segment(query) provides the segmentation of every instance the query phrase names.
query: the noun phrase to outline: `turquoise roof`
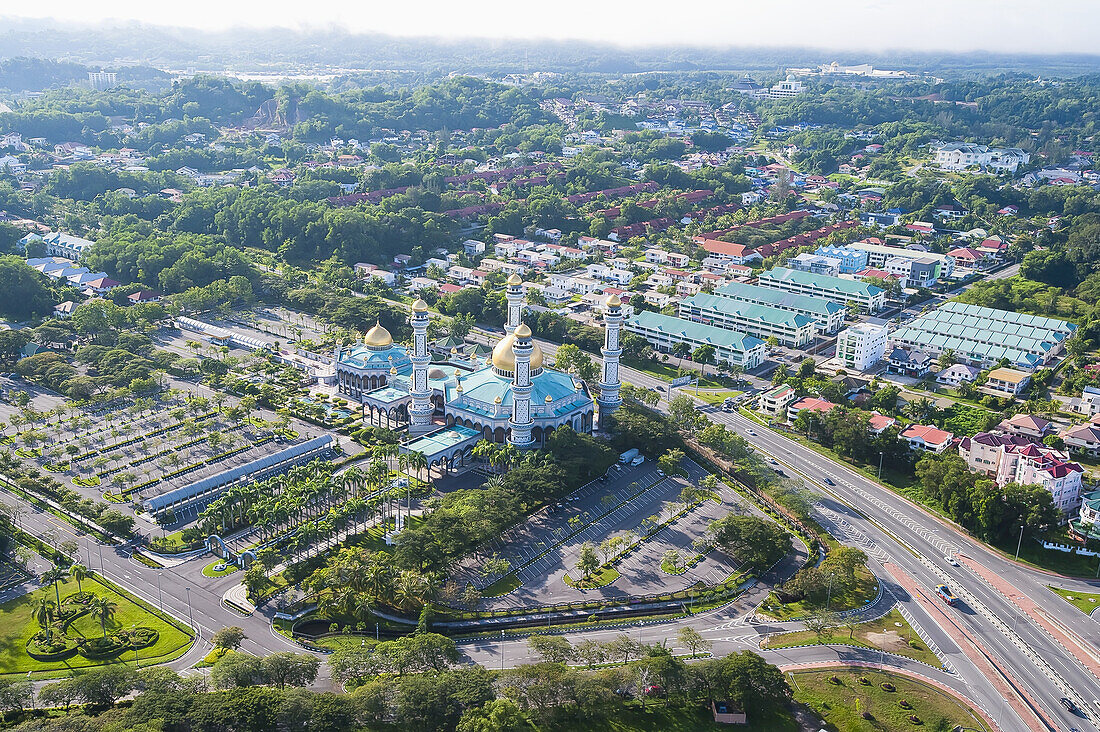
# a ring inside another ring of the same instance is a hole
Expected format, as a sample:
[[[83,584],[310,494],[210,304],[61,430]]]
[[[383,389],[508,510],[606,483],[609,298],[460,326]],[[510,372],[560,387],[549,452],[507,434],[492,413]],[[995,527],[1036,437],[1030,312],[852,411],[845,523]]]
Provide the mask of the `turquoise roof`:
[[[634,325],[674,337],[744,352],[756,347],[764,345],[764,341],[737,331],[699,323],[650,311],[640,311],[626,321],[628,326]]]
[[[760,280],[783,281],[835,291],[844,294],[872,298],[884,292],[881,288],[864,282],[780,267],[777,267],[760,275]]]
[[[495,399],[500,396],[501,403],[510,407],[513,399],[511,378],[499,375],[492,367],[486,367],[461,377],[463,391],[460,396],[455,384],[447,383],[445,393],[445,399],[449,407],[487,414],[495,412]],[[551,407],[555,416],[572,412],[579,406],[591,403],[591,397],[583,387],[578,391],[571,375],[549,368],[545,368],[532,378],[531,403],[533,411],[547,408],[546,397],[551,396]]]
[[[1077,326],[1061,320],[949,301],[937,309],[912,321],[894,334],[894,339],[939,351],[954,350],[961,358],[997,360],[1007,358],[1011,363],[1027,368],[1034,368],[1044,361],[1047,354],[1076,330]]]
[[[726,298],[757,302],[766,305],[791,309],[802,312],[808,312],[823,317],[845,310],[843,306],[832,301],[771,288],[734,282],[730,282],[716,289],[715,294]]]
[[[451,427],[423,436],[401,446],[402,450],[406,452],[419,452],[425,455],[430,461],[436,456],[445,452],[471,439],[480,439],[482,435],[481,431],[460,425],[456,425]]]
[[[711,311],[731,315],[737,315],[746,319],[797,329],[811,325],[814,321],[808,317],[796,312],[714,295],[700,293],[689,298],[681,303],[681,316],[684,308],[694,308],[704,311]]]
[[[389,368],[391,364],[400,371],[410,372],[411,368],[411,362],[405,347],[395,344],[381,350],[376,350],[364,345],[354,346],[346,349],[341,353],[340,362],[354,368]]]

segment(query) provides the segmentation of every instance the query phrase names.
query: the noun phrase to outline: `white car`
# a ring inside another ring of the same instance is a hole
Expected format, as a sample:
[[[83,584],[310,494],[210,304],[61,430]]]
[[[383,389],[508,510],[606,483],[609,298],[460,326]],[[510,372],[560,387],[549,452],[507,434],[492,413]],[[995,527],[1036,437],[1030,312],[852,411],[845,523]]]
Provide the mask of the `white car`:
[[[958,567],[959,565],[958,561],[950,555],[944,555],[944,559],[950,566]]]
[[[757,433],[752,429],[750,428],[745,431],[751,436],[756,436]]]

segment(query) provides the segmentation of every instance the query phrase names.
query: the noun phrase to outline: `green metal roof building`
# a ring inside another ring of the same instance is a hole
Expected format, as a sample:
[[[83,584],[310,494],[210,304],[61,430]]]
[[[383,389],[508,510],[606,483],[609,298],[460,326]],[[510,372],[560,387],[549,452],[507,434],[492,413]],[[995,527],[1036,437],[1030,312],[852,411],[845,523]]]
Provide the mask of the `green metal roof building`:
[[[833,301],[772,288],[735,282],[730,282],[714,290],[714,295],[729,299],[780,309],[804,315],[815,322],[818,332],[823,333],[834,333],[842,327],[846,313],[844,306]]]
[[[816,330],[815,323],[811,318],[795,312],[709,294],[699,293],[681,302],[679,306],[680,318],[741,332],[764,340],[774,336],[783,345],[800,348],[812,341]]]
[[[716,351],[716,361],[745,369],[756,368],[764,360],[766,349],[763,341],[747,334],[648,311],[642,311],[625,320],[624,329],[643,338],[659,351],[669,353],[679,343],[685,343],[693,350],[702,345],[712,345]]]
[[[1006,357],[1012,367],[1030,371],[1049,363],[1062,349],[1065,342],[1077,329],[1076,325],[1062,320],[950,301],[937,309],[916,319],[893,334],[892,341],[907,348],[916,348],[937,356],[947,350],[953,351],[956,358],[966,363],[988,367]]]
[[[862,309],[872,313],[881,310],[885,305],[885,290],[865,282],[818,274],[781,267],[777,267],[760,275],[757,282],[762,286],[826,299],[845,305],[855,303]]]

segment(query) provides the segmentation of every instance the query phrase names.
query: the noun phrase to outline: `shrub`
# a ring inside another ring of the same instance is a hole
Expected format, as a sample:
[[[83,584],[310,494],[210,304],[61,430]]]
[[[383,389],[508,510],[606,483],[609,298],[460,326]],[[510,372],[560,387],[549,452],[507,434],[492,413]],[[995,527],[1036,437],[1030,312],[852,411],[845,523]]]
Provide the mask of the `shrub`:
[[[891,683],[887,682],[880,683],[880,685],[883,690],[888,692],[892,692],[896,691],[896,687]]]

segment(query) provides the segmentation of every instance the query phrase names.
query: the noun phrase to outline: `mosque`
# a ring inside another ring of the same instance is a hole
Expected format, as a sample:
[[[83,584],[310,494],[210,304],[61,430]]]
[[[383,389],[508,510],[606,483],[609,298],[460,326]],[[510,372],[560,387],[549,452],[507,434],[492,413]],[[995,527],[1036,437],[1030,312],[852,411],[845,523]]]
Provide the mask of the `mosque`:
[[[467,460],[471,446],[482,439],[523,448],[542,446],[554,429],[567,425],[579,432],[591,433],[598,421],[597,413],[610,414],[621,404],[618,368],[622,311],[617,295],[607,299],[602,375],[595,400],[586,383],[570,374],[549,367],[528,326],[522,322],[524,295],[521,278],[514,274],[507,280],[507,332],[484,361],[453,353],[446,365],[431,365],[427,335],[429,316],[427,303],[418,299],[412,306],[413,341],[409,348],[394,343],[390,333],[378,323],[367,332],[363,344],[347,349],[337,347],[334,357],[338,390],[343,394],[361,402],[370,423],[397,429],[407,428],[411,441],[402,448],[424,452],[432,463],[442,461],[445,468]]]

